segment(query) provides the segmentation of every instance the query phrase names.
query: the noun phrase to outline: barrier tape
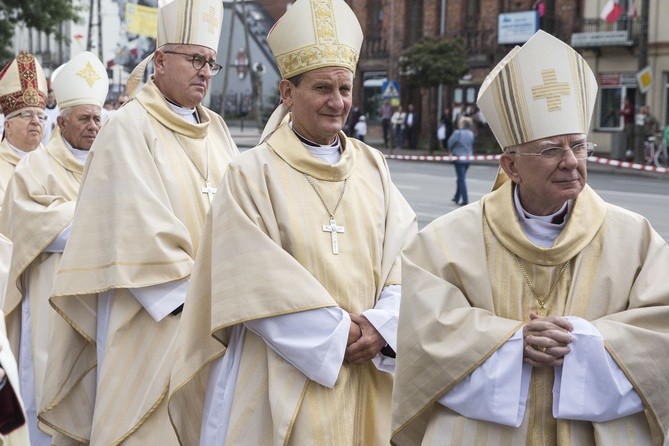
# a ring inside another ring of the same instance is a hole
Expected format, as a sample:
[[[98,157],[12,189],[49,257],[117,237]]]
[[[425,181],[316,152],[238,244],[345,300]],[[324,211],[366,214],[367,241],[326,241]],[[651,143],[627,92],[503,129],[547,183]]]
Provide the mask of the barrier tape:
[[[494,155],[452,156],[428,155],[404,155],[386,154],[385,157],[390,159],[417,161],[451,162],[456,161],[496,161],[500,159],[500,154]],[[669,168],[659,167],[652,165],[647,165],[593,156],[588,158],[589,162],[634,170],[655,172],[664,173],[669,173]]]

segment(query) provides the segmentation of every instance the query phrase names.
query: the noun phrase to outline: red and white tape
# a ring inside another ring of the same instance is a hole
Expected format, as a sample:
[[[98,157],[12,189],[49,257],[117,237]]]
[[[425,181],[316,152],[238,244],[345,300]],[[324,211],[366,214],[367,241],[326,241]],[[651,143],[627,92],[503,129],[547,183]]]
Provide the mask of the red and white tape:
[[[462,156],[419,155],[404,155],[386,154],[385,157],[390,159],[418,161],[452,162],[457,160],[466,161],[498,161],[501,155],[484,155]],[[644,165],[630,162],[592,156],[587,161],[599,164],[642,171],[646,171],[664,173],[669,173],[669,168],[661,167],[657,167],[653,165]]]

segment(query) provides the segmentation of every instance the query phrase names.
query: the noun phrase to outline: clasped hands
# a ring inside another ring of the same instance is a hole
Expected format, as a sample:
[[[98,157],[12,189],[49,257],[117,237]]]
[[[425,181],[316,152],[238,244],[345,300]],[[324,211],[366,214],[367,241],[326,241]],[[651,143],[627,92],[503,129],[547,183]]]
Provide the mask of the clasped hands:
[[[571,334],[573,330],[573,326],[565,317],[551,316],[541,317],[532,311],[530,314],[530,321],[523,328],[524,352],[524,361],[532,366],[549,368],[562,365],[564,361],[564,357],[570,350],[569,344],[572,342],[573,338]]]
[[[346,351],[344,358],[347,362],[355,364],[361,364],[375,357],[386,344],[385,340],[365,316],[348,313],[351,319]]]

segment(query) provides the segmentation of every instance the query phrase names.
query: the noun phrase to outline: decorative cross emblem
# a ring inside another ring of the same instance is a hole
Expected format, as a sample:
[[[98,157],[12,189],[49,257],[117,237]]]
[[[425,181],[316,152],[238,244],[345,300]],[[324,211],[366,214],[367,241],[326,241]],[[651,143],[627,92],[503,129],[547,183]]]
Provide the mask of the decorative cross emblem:
[[[201,188],[201,192],[208,195],[209,202],[210,204],[212,203],[213,195],[217,192],[217,188],[211,186],[210,182],[206,182],[204,187]]]
[[[542,85],[532,87],[533,100],[547,99],[548,112],[556,111],[560,111],[562,108],[561,96],[565,96],[570,94],[570,87],[568,82],[557,82],[557,74],[554,68],[547,70],[542,70],[541,74],[544,84]]]
[[[338,238],[337,234],[346,232],[344,226],[337,226],[335,218],[331,216],[329,225],[323,225],[323,232],[331,232],[332,253],[336,256],[339,252],[338,247]]]
[[[93,86],[96,82],[102,78],[95,70],[91,63],[87,62],[85,66],[79,71],[76,74],[85,80],[90,87],[94,87]]]
[[[203,19],[209,26],[208,31],[214,34],[220,25],[218,16],[213,6],[210,6],[207,11],[203,15]]]

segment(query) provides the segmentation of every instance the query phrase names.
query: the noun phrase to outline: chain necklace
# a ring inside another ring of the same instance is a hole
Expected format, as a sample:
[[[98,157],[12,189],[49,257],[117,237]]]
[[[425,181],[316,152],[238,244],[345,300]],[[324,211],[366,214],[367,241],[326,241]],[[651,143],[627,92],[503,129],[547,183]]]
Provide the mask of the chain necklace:
[[[213,195],[217,192],[217,188],[212,186],[209,181],[209,157],[208,142],[205,141],[206,162],[205,173],[195,161],[188,150],[184,146],[178,138],[176,133],[172,133],[175,139],[186,155],[201,176],[205,183],[204,187],[201,188],[201,193],[207,194],[210,205],[213,199]]]
[[[338,238],[337,233],[345,233],[345,228],[337,225],[334,215],[342,201],[345,190],[346,189],[347,179],[344,179],[338,200],[333,211],[331,213],[321,194],[311,179],[306,173],[304,175],[306,179],[319,198],[329,216],[330,221],[329,224],[322,226],[323,232],[329,232],[331,235],[332,252],[335,256],[339,253],[338,246]]]
[[[530,288],[533,293],[535,298],[539,305],[539,308],[537,312],[539,316],[544,317],[547,313],[546,304],[551,297],[553,291],[565,271],[570,264],[570,260],[567,260],[562,266],[555,280],[551,285],[545,299],[540,299],[538,294],[535,289],[526,271],[520,262],[517,255],[513,254],[514,261],[518,266],[522,272],[526,282]]]

